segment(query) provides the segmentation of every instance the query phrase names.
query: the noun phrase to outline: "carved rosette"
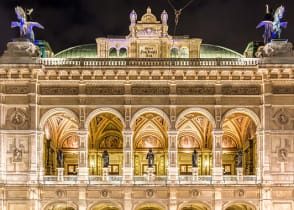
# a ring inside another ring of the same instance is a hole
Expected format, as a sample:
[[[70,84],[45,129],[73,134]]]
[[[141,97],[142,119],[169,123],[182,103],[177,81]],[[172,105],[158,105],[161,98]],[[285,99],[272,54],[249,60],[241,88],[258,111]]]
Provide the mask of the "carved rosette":
[[[273,120],[277,125],[282,127],[282,128],[288,125],[290,121],[291,117],[287,111],[283,109],[281,109],[277,111],[273,116]]]
[[[145,191],[146,197],[147,198],[153,198],[155,194],[155,191],[152,189],[148,189]]]

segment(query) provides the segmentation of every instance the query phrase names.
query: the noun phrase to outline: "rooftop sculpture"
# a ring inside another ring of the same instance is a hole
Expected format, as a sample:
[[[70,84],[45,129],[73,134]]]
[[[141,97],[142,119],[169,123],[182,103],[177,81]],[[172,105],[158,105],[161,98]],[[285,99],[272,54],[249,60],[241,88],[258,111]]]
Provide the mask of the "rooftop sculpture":
[[[264,27],[263,39],[265,44],[270,42],[273,39],[280,38],[282,30],[282,28],[286,28],[287,26],[287,22],[281,22],[281,20],[283,17],[285,10],[284,6],[279,6],[274,13],[270,12],[268,5],[266,5],[266,14],[264,20],[259,23],[256,27],[257,28]]]
[[[18,21],[15,21],[11,22],[11,26],[12,28],[17,27],[19,27],[20,31],[20,38],[28,39],[32,42],[34,42],[35,38],[34,36],[33,27],[44,29],[44,27],[40,24],[37,22],[35,22],[27,21],[27,17],[31,14],[33,10],[32,9],[28,10],[27,9],[27,14],[22,7],[18,6],[16,7],[15,8],[15,12],[17,16]]]

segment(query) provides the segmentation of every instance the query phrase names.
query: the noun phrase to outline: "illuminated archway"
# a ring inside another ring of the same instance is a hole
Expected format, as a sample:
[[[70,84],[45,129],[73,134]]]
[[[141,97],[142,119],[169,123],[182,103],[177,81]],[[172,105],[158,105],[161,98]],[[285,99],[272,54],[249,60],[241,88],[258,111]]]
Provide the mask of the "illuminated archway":
[[[178,209],[181,210],[210,210],[211,208],[206,204],[202,202],[192,201],[194,202],[190,201],[192,202],[186,202],[180,205]]]
[[[236,202],[230,203],[225,205],[223,209],[226,210],[256,210],[256,207],[255,206],[251,204],[246,202],[240,201],[241,202]]]
[[[135,210],[166,210],[166,208],[162,205],[158,203],[154,202],[148,202],[150,203],[145,203],[137,205],[134,209]]]
[[[109,112],[100,112],[96,116],[92,117],[88,127],[87,127],[89,132],[88,139],[89,163],[90,175],[102,175],[103,172],[104,162],[102,157],[105,150],[108,153],[109,157],[109,163],[108,167],[109,171],[109,175],[122,175],[123,153],[123,138],[122,133],[123,125],[119,117]]]
[[[205,115],[200,112],[196,112],[193,109],[182,112],[177,121],[176,127],[179,132],[178,137],[178,153],[179,175],[192,175],[192,154],[195,149],[197,153],[198,160],[196,164],[194,163],[198,168],[199,175],[207,175],[211,174],[212,160],[212,133],[213,123],[208,119],[210,118],[214,119],[207,112]]]
[[[54,109],[47,112],[41,119],[40,123],[45,134],[43,141],[43,159],[45,171],[46,175],[57,175],[57,168],[64,168],[64,175],[77,175],[78,157],[79,146],[78,127],[78,121],[75,115],[71,112],[65,109]],[[58,158],[58,151],[63,156]]]
[[[45,210],[75,210],[79,209],[77,207],[77,205],[76,205],[72,202],[55,202],[57,203],[52,203],[47,205],[42,209]]]
[[[122,208],[119,204],[111,202],[103,202],[95,204],[88,208],[90,210],[121,210]]]
[[[150,112],[142,112],[144,113],[138,116],[132,125],[132,129],[134,132],[133,138],[134,158],[134,172],[135,176],[142,176],[147,173],[148,165],[148,161],[146,158],[147,152],[151,149],[154,154],[154,163],[153,168],[156,175],[166,175],[167,162],[168,148],[168,136],[167,138],[168,123],[162,116],[156,113]]]
[[[256,131],[258,126],[259,120],[255,114],[251,111],[246,110],[242,109],[236,109],[228,112],[223,120],[222,125],[223,134],[222,143],[222,149],[223,153],[222,158],[222,162],[224,170],[224,175],[237,175],[237,168],[242,169],[244,175],[252,175],[256,174],[257,160],[257,144]]]

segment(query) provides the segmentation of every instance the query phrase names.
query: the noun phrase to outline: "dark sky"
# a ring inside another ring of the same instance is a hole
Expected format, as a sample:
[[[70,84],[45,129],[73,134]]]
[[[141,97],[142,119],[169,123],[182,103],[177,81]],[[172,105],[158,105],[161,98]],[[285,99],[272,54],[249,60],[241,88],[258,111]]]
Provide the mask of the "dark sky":
[[[127,35],[129,32],[129,14],[134,8],[138,15],[138,20],[146,11],[147,6],[151,7],[153,13],[160,19],[160,15],[163,9],[166,9],[169,15],[169,34],[173,35],[174,23],[174,13],[167,0],[0,0],[0,55],[5,50],[6,44],[11,38],[18,37],[20,31],[16,28],[10,29],[10,22],[17,20],[14,11],[14,7],[18,5],[27,8],[34,8],[32,15],[32,19],[42,24],[46,30],[35,28],[36,39],[42,39],[48,41],[55,53],[61,50],[75,45],[91,43],[95,43],[95,37],[105,37],[108,35]],[[256,25],[261,21],[265,13],[265,4],[268,3],[271,8],[275,9],[281,4],[285,6],[286,10],[283,20],[288,21],[288,28],[283,31],[281,38],[286,38],[294,42],[294,0],[194,0],[188,7],[184,9],[180,18],[175,35],[189,35],[192,37],[202,38],[204,43],[217,44],[233,49],[239,52],[243,52],[248,42],[255,40],[262,40],[263,29],[255,29]],[[181,8],[191,0],[169,0],[174,3],[176,8]]]

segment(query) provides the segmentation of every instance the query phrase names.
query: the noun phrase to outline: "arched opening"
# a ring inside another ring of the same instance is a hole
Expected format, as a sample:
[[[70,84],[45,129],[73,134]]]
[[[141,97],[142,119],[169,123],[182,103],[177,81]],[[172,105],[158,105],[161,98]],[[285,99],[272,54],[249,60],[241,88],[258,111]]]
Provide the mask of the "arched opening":
[[[210,175],[212,166],[212,137],[211,133],[212,129],[212,124],[207,117],[200,113],[192,112],[185,115],[178,121],[177,126],[177,130],[179,131],[178,138],[178,153],[179,175],[192,175],[192,170],[193,164],[192,157],[192,153],[196,150],[197,159],[196,161],[197,163],[194,162],[194,167],[198,167],[198,175]]]
[[[64,112],[62,113],[56,113],[51,116],[45,121],[44,128],[45,137],[44,142],[44,153],[43,158],[45,171],[45,175],[57,175],[57,168],[64,168],[64,175],[77,175],[78,160],[79,146],[79,138],[77,134],[78,128],[78,123],[75,118]]]
[[[168,123],[159,115],[155,113],[144,113],[136,118],[136,120],[132,128],[134,132],[133,140],[134,156],[134,172],[135,176],[142,176],[146,174],[149,167],[148,163],[147,154],[151,149],[154,155],[153,169],[155,175],[160,176],[166,175],[167,162],[168,148],[167,142],[167,138]]]
[[[225,118],[222,127],[223,131],[222,146],[223,155],[222,156],[222,162],[224,170],[224,175],[237,175],[237,169],[242,169],[244,175],[255,175],[256,173],[257,153],[256,148],[257,150],[256,134],[257,126],[253,120],[250,116],[243,113],[236,112],[229,115]]]
[[[207,205],[200,203],[188,203],[183,205],[178,209],[181,210],[208,210],[211,208],[207,207]]]
[[[121,121],[118,117],[111,113],[101,113],[92,118],[89,124],[88,130],[89,132],[88,142],[89,160],[89,171],[91,175],[103,175],[103,167],[108,167],[109,175],[122,175],[123,155],[123,143],[122,130],[123,126]],[[105,161],[103,158],[103,153],[108,153],[109,161],[107,165],[105,166]]]
[[[234,203],[236,204],[232,204],[225,208],[225,210],[254,210],[257,209],[248,204],[244,204],[240,203],[240,204],[238,203]]]
[[[53,204],[52,204],[46,207],[44,210],[75,210],[77,209],[72,206],[72,205],[65,203],[55,203]]]
[[[96,205],[95,205],[91,208],[89,209],[92,210],[118,210],[122,209],[120,208],[115,204],[108,202],[107,203],[103,203]]]
[[[126,58],[127,56],[127,49],[124,47],[123,47],[119,49],[119,57]]]
[[[179,55],[178,48],[174,47],[172,49],[171,47],[170,53],[170,57],[173,58],[178,58]]]
[[[164,210],[166,209],[159,204],[157,203],[145,203],[143,204],[142,204],[135,208],[135,210]]]
[[[117,49],[115,47],[111,47],[109,50],[109,57],[113,57],[113,58],[117,57]]]
[[[189,58],[189,49],[186,47],[182,47],[180,51],[180,57],[183,58]]]

